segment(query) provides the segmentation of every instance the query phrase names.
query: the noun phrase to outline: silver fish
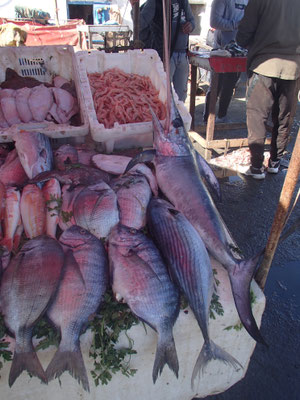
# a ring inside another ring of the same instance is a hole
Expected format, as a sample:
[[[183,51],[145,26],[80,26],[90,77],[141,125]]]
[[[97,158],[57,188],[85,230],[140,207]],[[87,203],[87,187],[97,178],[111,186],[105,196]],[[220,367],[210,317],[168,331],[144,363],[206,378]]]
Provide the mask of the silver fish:
[[[229,274],[235,304],[241,321],[248,332],[256,341],[266,344],[260,333],[252,313],[250,298],[250,285],[259,260],[260,254],[248,260],[240,260],[235,258],[231,252],[225,225],[207,189],[202,180],[195,152],[187,136],[182,119],[173,100],[172,104],[171,127],[169,132],[165,132],[160,122],[152,111],[155,151],[147,152],[145,158],[150,161],[151,153],[155,168],[158,185],[161,190],[177,210],[181,211],[197,230],[211,255],[222,264]],[[131,161],[127,167],[127,172],[136,163],[141,162],[144,156],[140,154],[136,159]],[[201,163],[204,169],[205,163]]]
[[[89,186],[80,191],[74,199],[73,208],[73,215],[76,224],[86,229],[95,235],[98,239],[107,237],[110,231],[119,221],[119,213],[116,193],[104,182],[100,182],[95,185]]]
[[[168,274],[159,252],[151,240],[139,231],[118,224],[111,232],[109,239],[109,259],[113,290],[118,300],[123,298],[135,315],[154,329],[158,335],[158,340],[156,354],[152,373],[153,383],[157,380],[158,374],[162,372],[165,364],[167,364],[177,377],[179,368],[175,344],[172,331],[175,322],[179,313],[179,294],[177,289],[171,281]]]
[[[85,390],[89,391],[89,384],[85,366],[80,348],[79,340],[83,327],[87,324],[89,316],[96,311],[106,290],[108,281],[108,269],[107,254],[101,241],[86,230],[75,225],[63,232],[59,241],[63,245],[66,255],[66,263],[65,272],[59,286],[57,294],[51,306],[47,312],[48,317],[61,332],[61,338],[59,347],[48,367],[47,366],[46,375],[48,380],[58,377],[65,371],[69,371],[72,376],[78,380],[82,385]]]
[[[145,176],[137,171],[131,172],[132,173],[125,174],[111,182],[111,188],[116,192],[120,211],[120,223],[129,227],[140,229],[144,227],[146,223],[146,212],[148,204],[151,198],[151,189]]]
[[[12,386],[15,381],[22,371],[26,370],[31,374],[40,378],[43,382],[47,382],[46,376],[34,350],[32,342],[32,334],[34,326],[38,320],[42,317],[54,296],[60,280],[64,262],[64,253],[62,247],[56,240],[46,236],[40,236],[25,243],[19,252],[10,262],[8,266],[4,271],[1,283],[0,294],[0,302],[5,324],[14,335],[16,341],[14,355],[9,376],[9,386]]]
[[[213,291],[213,275],[209,256],[203,242],[198,233],[189,221],[167,201],[160,199],[151,199],[148,209],[148,225],[153,239],[163,256],[167,264],[171,276],[173,280],[183,292],[195,316],[202,333],[204,340],[204,344],[197,359],[192,376],[192,387],[195,378],[205,367],[207,363],[213,359],[218,359],[234,367],[241,366],[235,359],[211,340],[209,336],[209,308]]]

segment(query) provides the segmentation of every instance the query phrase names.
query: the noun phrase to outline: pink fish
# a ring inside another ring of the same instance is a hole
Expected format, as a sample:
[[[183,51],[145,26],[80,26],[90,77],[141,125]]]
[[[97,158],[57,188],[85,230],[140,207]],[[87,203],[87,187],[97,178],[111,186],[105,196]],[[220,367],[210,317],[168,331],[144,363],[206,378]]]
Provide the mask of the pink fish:
[[[24,169],[23,168],[18,156],[16,149],[13,149],[7,156],[5,161],[3,165],[1,165],[0,170],[0,181],[6,186],[11,186],[23,184],[28,178]]]
[[[34,119],[30,109],[28,101],[29,98],[31,93],[31,89],[27,87],[25,87],[20,89],[16,90],[16,98],[15,98],[17,110],[20,117],[23,122],[27,123]]]
[[[54,178],[53,178],[46,182],[42,189],[43,194],[46,202],[46,234],[51,237],[56,238],[56,231],[59,219],[59,212],[58,208],[61,197],[61,188],[59,182]]]
[[[27,184],[23,189],[20,204],[21,216],[26,236],[31,239],[45,233],[46,225],[46,203],[43,194],[42,190],[37,186],[33,184]]]
[[[1,243],[4,246],[10,251],[12,250],[13,246],[13,242],[15,233],[20,220],[20,192],[16,188],[12,187],[8,187],[6,190],[5,202],[6,206],[5,205],[4,224],[4,237]]]
[[[31,112],[35,121],[41,122],[44,121],[53,103],[53,98],[52,91],[48,88],[43,85],[35,87],[31,89],[31,93],[29,97],[28,102]]]
[[[0,93],[0,99],[1,107],[4,117],[8,124],[10,126],[14,124],[18,124],[21,123],[21,120],[18,113],[16,105],[15,96],[15,90],[11,89],[2,89]]]

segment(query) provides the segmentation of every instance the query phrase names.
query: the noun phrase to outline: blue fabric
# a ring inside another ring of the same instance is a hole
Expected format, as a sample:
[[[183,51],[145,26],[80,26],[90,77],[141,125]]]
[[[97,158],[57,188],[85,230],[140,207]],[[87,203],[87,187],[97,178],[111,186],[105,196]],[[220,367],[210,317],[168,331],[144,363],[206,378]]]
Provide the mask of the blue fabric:
[[[170,60],[170,78],[173,83],[175,92],[177,93],[179,100],[185,102],[187,95],[187,86],[189,71],[189,65],[188,58],[186,53],[178,52],[175,50]]]

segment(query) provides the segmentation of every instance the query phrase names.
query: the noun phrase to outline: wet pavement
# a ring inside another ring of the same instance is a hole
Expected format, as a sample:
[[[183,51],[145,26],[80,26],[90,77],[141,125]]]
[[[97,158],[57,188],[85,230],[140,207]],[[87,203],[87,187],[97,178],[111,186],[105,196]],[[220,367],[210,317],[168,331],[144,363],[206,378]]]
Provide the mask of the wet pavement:
[[[206,397],[207,400],[300,400],[300,229],[299,229],[278,245],[267,280],[265,291],[267,302],[262,321],[261,331],[269,347],[258,344],[252,356],[245,378],[223,393]],[[262,181],[257,181],[252,178],[233,174],[220,180],[222,193],[222,202],[216,204],[234,239],[246,258],[255,254],[265,246],[268,238],[281,191],[287,170],[282,166],[280,172],[276,175],[267,174],[266,179]],[[230,107],[230,117],[234,122],[239,121],[245,116],[244,84],[239,87]],[[291,140],[287,150],[287,158],[291,155],[300,124],[300,103],[298,103],[297,111],[291,133]],[[293,225],[300,217],[300,202],[298,201],[288,221],[286,229]],[[203,110],[204,97],[197,96],[196,101],[196,124],[201,122],[201,117]],[[247,136],[245,131],[226,132],[226,135]],[[300,185],[299,180],[295,194],[299,191]],[[219,131],[218,135],[225,134]]]

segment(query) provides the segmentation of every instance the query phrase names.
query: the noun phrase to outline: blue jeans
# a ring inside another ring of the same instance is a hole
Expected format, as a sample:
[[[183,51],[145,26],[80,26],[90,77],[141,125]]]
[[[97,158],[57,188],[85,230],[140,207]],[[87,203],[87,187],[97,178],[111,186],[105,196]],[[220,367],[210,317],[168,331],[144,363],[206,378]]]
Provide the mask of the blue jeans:
[[[187,87],[189,72],[189,64],[187,54],[186,52],[178,52],[174,51],[170,59],[170,78],[173,83],[175,92],[177,93],[179,100],[185,102],[187,95]]]

